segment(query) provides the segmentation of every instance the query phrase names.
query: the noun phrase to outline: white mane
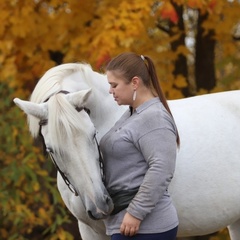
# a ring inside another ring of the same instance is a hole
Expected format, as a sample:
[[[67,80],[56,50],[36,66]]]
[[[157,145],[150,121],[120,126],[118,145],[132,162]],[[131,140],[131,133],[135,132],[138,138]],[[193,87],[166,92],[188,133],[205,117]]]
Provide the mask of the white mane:
[[[64,64],[54,67],[47,71],[39,81],[36,86],[30,98],[30,101],[33,102],[37,103],[41,103],[47,100],[48,98],[62,90],[62,84],[64,79],[74,73],[78,72],[82,75],[82,79],[79,80],[87,82],[91,79],[89,75],[93,72],[91,66],[87,64],[73,63],[66,63],[68,64]],[[30,133],[31,133],[33,137],[37,137],[39,130],[38,119],[30,115],[28,115],[28,121]]]
[[[66,148],[65,144],[68,143],[68,146],[74,147],[76,144],[74,136],[79,135],[81,130],[87,129],[87,126],[84,126],[85,122],[81,118],[81,124],[79,124],[80,120],[79,119],[79,113],[66,99],[63,94],[57,94],[49,99],[48,120],[48,124],[49,138],[55,153],[61,154],[61,150]]]

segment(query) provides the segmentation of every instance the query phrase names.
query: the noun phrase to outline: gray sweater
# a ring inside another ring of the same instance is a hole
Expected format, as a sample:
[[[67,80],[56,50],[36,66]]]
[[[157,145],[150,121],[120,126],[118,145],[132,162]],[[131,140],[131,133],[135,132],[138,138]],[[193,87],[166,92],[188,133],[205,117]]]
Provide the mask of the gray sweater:
[[[130,111],[126,111],[120,119],[110,131],[101,139],[100,146],[104,158],[105,182],[106,187],[109,191],[116,190],[128,190],[140,187],[137,193],[126,209],[113,216],[109,216],[105,221],[108,236],[119,232],[121,223],[126,211],[142,221],[140,226],[139,233],[158,233],[170,230],[178,225],[178,219],[175,207],[173,206],[171,198],[167,190],[173,176],[175,168],[176,154],[176,127],[172,118],[157,97],[146,102],[137,108],[135,112],[131,115]]]

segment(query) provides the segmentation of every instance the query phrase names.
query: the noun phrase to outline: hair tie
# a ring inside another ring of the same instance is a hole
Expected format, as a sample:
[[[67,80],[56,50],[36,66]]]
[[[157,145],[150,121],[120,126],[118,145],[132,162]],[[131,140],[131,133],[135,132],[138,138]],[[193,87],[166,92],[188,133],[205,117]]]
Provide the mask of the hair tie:
[[[140,55],[141,59],[144,61],[145,61],[145,57],[142,55]]]

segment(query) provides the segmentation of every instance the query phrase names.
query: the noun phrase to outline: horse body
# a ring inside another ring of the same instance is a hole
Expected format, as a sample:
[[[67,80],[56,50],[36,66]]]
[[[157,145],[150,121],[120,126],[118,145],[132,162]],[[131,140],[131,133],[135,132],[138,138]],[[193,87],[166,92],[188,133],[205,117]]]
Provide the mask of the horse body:
[[[181,140],[181,145],[177,155],[177,162],[175,175],[169,189],[178,212],[180,222],[178,236],[188,236],[203,235],[217,231],[229,225],[231,240],[240,240],[240,123],[240,91],[217,93],[185,99],[168,101],[178,127]],[[91,112],[89,117],[83,112],[78,120],[79,124],[85,121],[92,122],[97,131],[97,137],[98,141],[114,124],[128,107],[118,107],[108,92],[109,87],[105,75],[94,72],[89,66],[81,64],[65,64],[52,69],[46,73],[34,89],[31,101],[38,105],[50,98],[48,105],[50,106],[52,97],[60,91],[77,92],[75,97],[68,94],[66,98],[78,106],[87,107]],[[59,173],[57,180],[60,193],[67,207],[78,220],[81,235],[84,240],[93,239],[104,240],[111,239],[105,235],[105,230],[102,220],[96,221],[91,219],[93,214],[97,218],[103,218],[111,211],[112,203],[108,198],[106,191],[102,185],[99,168],[96,164],[98,152],[94,143],[89,142],[85,147],[79,147],[78,156],[82,156],[81,160],[77,159],[76,155],[65,157],[69,162],[60,166],[68,172],[71,182],[78,190],[79,196],[75,196],[68,188]],[[34,110],[25,110],[26,101],[14,100],[28,115],[30,130],[33,136],[37,135],[39,129],[38,125],[39,115],[32,117]],[[93,126],[83,128],[82,136],[78,139],[72,140],[71,144],[78,142],[82,143],[86,142]],[[50,127],[41,129],[46,143],[52,144],[51,138],[47,135]],[[76,165],[90,165],[94,162],[93,167],[89,166],[91,170],[84,171]],[[97,188],[93,188],[90,181],[86,189],[85,182],[94,177]],[[64,162],[64,158],[59,154],[56,159],[60,164]],[[92,89],[89,94],[82,93],[83,89]],[[81,178],[77,172],[81,171]],[[68,157],[72,158],[70,162]],[[107,207],[103,206],[104,202]]]
[[[232,91],[195,97],[186,99],[170,101],[169,103],[181,136],[181,146],[177,156],[175,175],[169,189],[178,212],[180,222],[178,236],[197,236],[211,233],[239,221],[240,217],[240,146],[240,91]],[[231,238],[235,240],[240,239],[240,225],[238,222],[238,231],[235,231],[236,237]]]

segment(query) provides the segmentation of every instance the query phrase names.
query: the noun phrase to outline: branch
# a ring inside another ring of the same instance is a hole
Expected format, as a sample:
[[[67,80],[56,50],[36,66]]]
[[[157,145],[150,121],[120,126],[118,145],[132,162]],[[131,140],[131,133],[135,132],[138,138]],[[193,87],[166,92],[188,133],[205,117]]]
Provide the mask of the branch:
[[[170,34],[169,27],[166,27],[162,25],[158,22],[157,21],[156,26],[157,28],[164,32],[168,34]]]

